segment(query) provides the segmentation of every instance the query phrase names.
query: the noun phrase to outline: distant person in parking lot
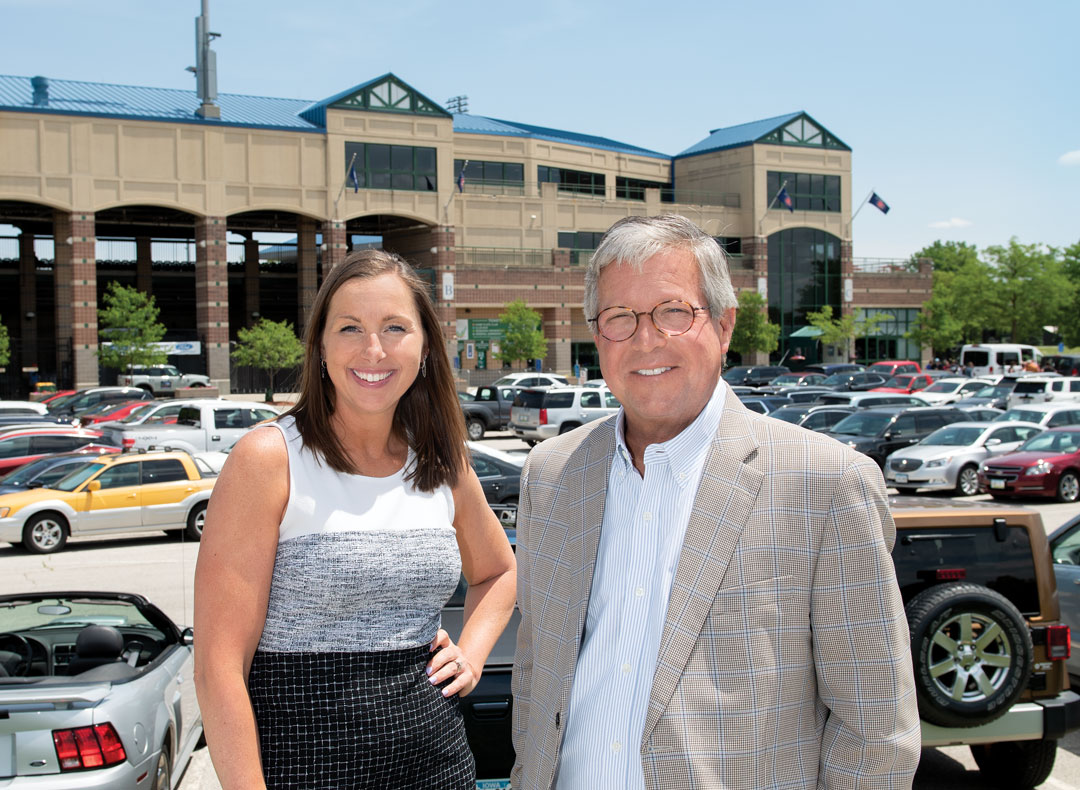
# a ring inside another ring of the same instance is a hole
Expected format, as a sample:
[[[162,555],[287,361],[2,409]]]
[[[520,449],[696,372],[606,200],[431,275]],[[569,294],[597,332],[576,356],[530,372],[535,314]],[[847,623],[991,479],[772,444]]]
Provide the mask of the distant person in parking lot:
[[[872,460],[826,437],[752,413],[731,393],[720,375],[735,319],[736,302],[722,251],[716,241],[681,216],[623,218],[608,230],[585,272],[585,307],[605,380],[623,406],[617,415],[545,442],[532,451],[523,470],[517,525],[518,600],[521,616],[512,685],[515,790],[639,788],[910,788],[921,749],[906,616],[889,554],[895,534],[881,474]]]
[[[515,562],[506,535],[488,505],[466,453],[464,423],[439,322],[423,282],[405,260],[380,250],[354,253],[326,275],[307,326],[306,357],[298,402],[283,418],[246,434],[230,453],[211,498],[195,576],[196,684],[211,756],[223,788],[292,788],[417,787],[475,789],[475,769],[456,698],[475,688],[487,657],[514,608]],[[440,613],[463,574],[468,583],[463,630],[456,644],[440,626]]]

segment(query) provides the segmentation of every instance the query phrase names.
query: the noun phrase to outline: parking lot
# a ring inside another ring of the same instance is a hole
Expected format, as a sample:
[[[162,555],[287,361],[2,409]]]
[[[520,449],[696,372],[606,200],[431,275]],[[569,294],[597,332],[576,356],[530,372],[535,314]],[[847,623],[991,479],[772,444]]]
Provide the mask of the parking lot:
[[[0,593],[57,589],[115,590],[143,593],[155,602],[178,623],[191,624],[193,603],[192,581],[199,548],[198,544],[156,534],[104,539],[74,538],[63,552],[53,555],[30,555],[18,547],[0,543]],[[918,790],[972,790],[985,787],[966,746],[925,750],[915,785]],[[1080,790],[1080,732],[1061,742],[1054,773],[1042,787],[1057,790]],[[196,752],[179,787],[183,790],[216,790],[220,787],[214,774],[207,750],[203,749]],[[1080,505],[1028,502],[1027,506],[1039,510],[1048,531],[1080,513]],[[526,452],[527,446],[507,433],[488,433],[483,443],[502,450]],[[984,495],[971,499],[988,499]]]

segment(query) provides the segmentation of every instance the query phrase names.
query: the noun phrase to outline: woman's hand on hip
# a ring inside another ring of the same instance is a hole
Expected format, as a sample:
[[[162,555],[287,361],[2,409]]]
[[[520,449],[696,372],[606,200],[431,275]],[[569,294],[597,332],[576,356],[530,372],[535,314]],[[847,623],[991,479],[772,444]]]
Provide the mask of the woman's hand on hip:
[[[430,649],[435,651],[429,662],[427,670],[430,682],[434,685],[453,680],[440,691],[446,698],[455,694],[466,696],[476,687],[482,673],[482,668],[476,669],[463,652],[451,639],[445,629],[439,629]]]

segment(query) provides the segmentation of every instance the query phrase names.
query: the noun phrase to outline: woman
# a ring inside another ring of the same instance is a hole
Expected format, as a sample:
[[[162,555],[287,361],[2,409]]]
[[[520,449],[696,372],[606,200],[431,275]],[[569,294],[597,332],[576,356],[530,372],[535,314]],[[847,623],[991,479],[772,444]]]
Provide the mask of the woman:
[[[474,689],[488,654],[509,619],[515,594],[515,563],[509,544],[468,463],[463,419],[439,325],[424,283],[400,257],[381,251],[354,253],[329,273],[316,298],[306,337],[306,359],[298,402],[285,416],[244,436],[231,452],[210,501],[195,579],[196,684],[208,745],[223,788],[475,787],[474,768],[455,698]],[[463,631],[456,645],[439,626],[441,609],[456,587],[460,571],[469,583]]]

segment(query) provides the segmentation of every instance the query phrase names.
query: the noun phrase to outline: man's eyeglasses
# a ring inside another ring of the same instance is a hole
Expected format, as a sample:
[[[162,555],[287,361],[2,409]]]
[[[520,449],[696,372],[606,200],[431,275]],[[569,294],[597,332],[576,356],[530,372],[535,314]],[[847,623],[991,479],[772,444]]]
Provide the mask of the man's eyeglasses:
[[[609,341],[618,342],[630,339],[637,330],[640,315],[649,315],[654,327],[660,332],[668,336],[677,336],[687,332],[692,328],[697,312],[708,312],[709,307],[696,307],[684,301],[678,300],[668,300],[658,304],[650,311],[635,312],[624,306],[613,306],[603,309],[596,317],[586,320],[595,325],[599,334]]]

